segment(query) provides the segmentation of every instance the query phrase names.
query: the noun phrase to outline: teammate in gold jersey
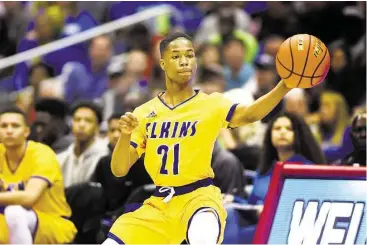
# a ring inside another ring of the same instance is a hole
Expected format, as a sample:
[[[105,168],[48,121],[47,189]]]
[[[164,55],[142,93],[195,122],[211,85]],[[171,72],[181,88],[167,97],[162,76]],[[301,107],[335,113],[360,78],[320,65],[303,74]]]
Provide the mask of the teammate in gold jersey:
[[[223,207],[220,190],[213,185],[213,171],[211,167],[211,157],[214,144],[221,128],[241,126],[261,119],[265,116],[277,105],[290,89],[281,81],[272,91],[260,98],[249,107],[242,105],[233,104],[221,94],[217,93],[209,95],[194,89],[191,82],[196,72],[197,62],[191,38],[182,32],[168,35],[160,44],[161,59],[159,64],[165,73],[166,91],[159,94],[153,99],[135,109],[134,113],[126,113],[120,120],[121,135],[112,155],[111,168],[113,173],[117,176],[124,176],[140,156],[145,152],[145,166],[152,179],[157,187],[153,196],[146,200],[142,207],[133,212],[125,214],[116,220],[109,233],[108,238],[104,243],[110,245],[118,243],[135,244],[180,244],[185,238],[189,244],[216,244],[221,242],[225,225],[226,213]]]
[[[55,154],[52,149],[45,145],[31,141],[26,140],[30,131],[26,123],[25,116],[22,111],[16,108],[11,108],[0,113],[0,231],[0,244],[64,244],[72,242],[76,233],[76,229],[73,223],[67,219],[71,216],[71,210],[66,201],[62,176],[60,167]]]

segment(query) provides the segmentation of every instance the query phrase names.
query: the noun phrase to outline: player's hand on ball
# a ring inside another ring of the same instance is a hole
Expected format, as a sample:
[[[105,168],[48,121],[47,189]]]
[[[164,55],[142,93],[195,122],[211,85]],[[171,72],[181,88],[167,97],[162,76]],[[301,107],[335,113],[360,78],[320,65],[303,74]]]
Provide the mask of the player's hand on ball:
[[[132,113],[128,112],[127,112],[120,118],[119,123],[120,129],[122,134],[131,134],[136,127],[138,127],[138,120]]]

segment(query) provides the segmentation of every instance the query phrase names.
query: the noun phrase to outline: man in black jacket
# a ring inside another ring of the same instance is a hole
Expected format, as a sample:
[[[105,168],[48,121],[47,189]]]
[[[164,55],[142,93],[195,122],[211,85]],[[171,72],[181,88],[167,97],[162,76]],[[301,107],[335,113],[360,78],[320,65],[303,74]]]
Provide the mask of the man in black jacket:
[[[118,178],[112,174],[110,164],[113,150],[118,140],[120,135],[119,120],[121,116],[120,114],[113,114],[108,121],[108,131],[107,133],[109,142],[108,146],[110,150],[110,154],[100,159],[97,165],[95,173],[93,179],[93,181],[101,184],[104,192],[104,195],[107,203],[106,211],[114,211],[123,207],[127,198],[135,188],[139,187],[146,184],[151,184],[152,181],[145,169],[143,161],[143,157],[136,162],[127,176]]]
[[[366,111],[362,113],[358,114],[354,119],[352,123],[351,137],[354,148],[354,151],[345,158],[342,160],[342,164],[345,165],[349,165],[366,166],[366,116],[367,118]]]

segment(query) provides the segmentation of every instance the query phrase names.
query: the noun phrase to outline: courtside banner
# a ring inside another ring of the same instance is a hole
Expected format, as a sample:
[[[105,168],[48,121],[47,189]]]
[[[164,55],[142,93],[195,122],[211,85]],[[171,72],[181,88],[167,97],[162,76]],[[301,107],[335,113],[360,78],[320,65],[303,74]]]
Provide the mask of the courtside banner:
[[[265,203],[256,231],[254,239],[254,244],[290,244],[294,245],[301,244],[366,244],[366,193],[367,189],[366,174],[366,167],[291,164],[277,163],[271,181]]]

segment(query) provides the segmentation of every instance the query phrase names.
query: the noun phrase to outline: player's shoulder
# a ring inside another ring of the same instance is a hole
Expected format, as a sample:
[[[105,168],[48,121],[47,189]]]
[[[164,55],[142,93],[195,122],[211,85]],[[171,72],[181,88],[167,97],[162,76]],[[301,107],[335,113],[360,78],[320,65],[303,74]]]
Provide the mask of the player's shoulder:
[[[5,153],[5,147],[3,143],[0,143],[0,155]]]
[[[34,156],[40,156],[45,157],[56,156],[56,154],[49,146],[42,143],[37,142],[29,140],[27,143],[27,152],[28,152]]]
[[[144,117],[148,115],[152,112],[152,108],[157,108],[157,104],[161,103],[160,102],[158,97],[155,97],[135,108],[133,113],[137,116],[140,117]]]
[[[224,97],[223,93],[215,92],[210,94],[208,94],[206,99],[210,101],[215,101],[223,99],[225,99],[225,95]]]

